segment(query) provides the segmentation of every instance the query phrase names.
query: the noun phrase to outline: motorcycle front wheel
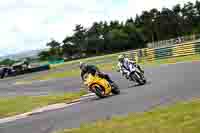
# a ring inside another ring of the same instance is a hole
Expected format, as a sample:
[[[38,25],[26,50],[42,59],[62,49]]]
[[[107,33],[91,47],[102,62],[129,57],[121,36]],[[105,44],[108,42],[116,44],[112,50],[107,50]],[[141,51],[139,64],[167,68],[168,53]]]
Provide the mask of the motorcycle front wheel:
[[[140,73],[136,71],[136,72],[130,74],[130,78],[134,81],[136,81],[139,85],[143,85],[147,82],[146,81],[141,74],[142,73]]]
[[[94,88],[92,88],[92,92],[96,94],[99,98],[104,98],[105,97],[104,93],[104,89],[98,86],[94,86]]]

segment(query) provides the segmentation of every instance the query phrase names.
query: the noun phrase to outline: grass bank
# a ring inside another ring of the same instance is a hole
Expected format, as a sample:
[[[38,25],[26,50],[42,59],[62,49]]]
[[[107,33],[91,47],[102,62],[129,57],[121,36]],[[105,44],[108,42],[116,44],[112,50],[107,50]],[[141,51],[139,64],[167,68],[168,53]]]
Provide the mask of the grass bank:
[[[200,100],[196,99],[189,102],[179,103],[169,107],[162,107],[154,109],[151,111],[143,113],[136,113],[130,114],[126,117],[117,117],[113,118],[110,120],[100,120],[94,123],[82,125],[80,128],[74,129],[67,129],[63,131],[57,132],[60,133],[88,133],[88,131],[92,133],[199,133],[200,129]]]
[[[190,56],[185,56],[173,58],[166,59],[156,60],[152,62],[144,61],[140,63],[143,66],[158,66],[162,64],[167,64],[179,62],[184,62],[191,61],[200,60],[200,55],[192,55]],[[61,72],[51,72],[45,75],[36,76],[34,79],[35,80],[46,80],[59,78],[72,77],[78,76],[80,75],[80,71],[79,68],[75,68],[77,69],[73,69],[69,71],[69,70]],[[96,65],[103,71],[115,71],[116,69],[117,64],[116,60],[111,61],[113,62],[105,63],[105,64],[103,63],[99,65]]]
[[[116,60],[119,54],[120,54],[122,53],[118,53],[116,54],[112,54],[100,56],[93,57],[82,59],[70,61],[60,64],[58,64],[50,65],[51,69],[55,69],[62,68],[66,67],[68,65],[79,64],[81,62],[86,62],[96,64],[96,63],[106,61],[104,60],[109,61]]]
[[[46,96],[21,96],[5,98],[0,98],[0,118],[16,115],[21,113],[28,112],[34,109],[48,105],[65,102],[66,103],[78,98],[87,93],[85,91],[81,91],[76,93],[72,93],[54,94],[55,95],[51,94]]]
[[[45,80],[56,79],[60,78],[73,77],[80,76],[80,70],[78,66],[77,68],[69,70],[68,70],[61,72],[50,72],[47,74],[39,75],[34,77],[30,80],[19,80],[18,83],[24,84],[28,83],[26,84],[31,84],[31,81],[41,80]],[[109,63],[97,65],[101,70],[106,72],[111,71],[115,70],[114,69],[114,65],[115,67],[116,65],[115,66],[116,62],[112,62],[110,63]]]

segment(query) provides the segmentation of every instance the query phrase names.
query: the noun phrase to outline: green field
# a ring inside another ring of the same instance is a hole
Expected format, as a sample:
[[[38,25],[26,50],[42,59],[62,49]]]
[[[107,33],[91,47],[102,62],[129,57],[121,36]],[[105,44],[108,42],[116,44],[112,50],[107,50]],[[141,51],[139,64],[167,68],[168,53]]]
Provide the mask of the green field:
[[[168,107],[160,107],[144,113],[132,113],[125,117],[118,117],[112,118],[109,120],[100,120],[94,123],[82,125],[80,128],[74,129],[67,129],[63,131],[57,132],[60,133],[89,133],[87,132],[96,133],[199,133],[200,129],[200,102],[199,98],[194,100],[189,101],[191,102],[178,103],[172,106]]]
[[[69,72],[69,70],[61,72],[49,72],[48,74],[44,75],[39,75],[33,78],[33,80],[47,80],[60,78],[71,77],[79,76],[80,74],[80,69],[78,68],[74,69],[71,69]],[[110,71],[113,71],[114,69],[113,65],[114,67],[116,63],[105,63],[107,64],[97,65],[102,71],[108,71],[106,72]]]
[[[40,107],[57,103],[61,103],[63,102],[67,103],[75,99],[79,98],[87,92],[84,91],[79,91],[81,92],[74,93],[70,93],[54,94],[50,94],[46,96],[21,96],[5,98],[0,98],[0,118],[16,115],[18,114],[27,112]]]
[[[162,64],[169,64],[178,62],[182,62],[193,61],[200,60],[200,55],[192,55],[190,56],[184,56],[180,57],[172,58],[157,60],[156,60],[153,62],[144,61],[140,63],[143,67],[148,66],[158,66]],[[78,76],[80,75],[80,71],[79,68],[75,68],[77,69],[68,70],[61,72],[50,72],[47,74],[35,76],[32,80],[47,80],[59,78],[72,77]],[[116,55],[112,55],[113,61],[108,63],[100,64],[96,65],[103,71],[108,72],[112,71],[116,71],[117,61],[117,60],[113,58],[115,58],[117,57]],[[66,67],[71,64],[62,64]],[[109,57],[105,56],[104,59],[110,58],[110,55]],[[60,69],[55,67],[54,69]],[[58,67],[63,67],[62,65]],[[31,81],[26,81],[29,82]],[[22,82],[24,82],[23,80]]]
[[[108,60],[116,61],[116,60],[118,56],[119,55],[123,53],[126,53],[124,52],[120,52],[122,53],[112,54],[102,56],[98,56],[89,58],[82,59],[70,61],[60,64],[55,65],[51,65],[51,68],[55,69],[60,68],[68,66],[66,65],[78,64],[81,62],[98,63],[96,62]]]

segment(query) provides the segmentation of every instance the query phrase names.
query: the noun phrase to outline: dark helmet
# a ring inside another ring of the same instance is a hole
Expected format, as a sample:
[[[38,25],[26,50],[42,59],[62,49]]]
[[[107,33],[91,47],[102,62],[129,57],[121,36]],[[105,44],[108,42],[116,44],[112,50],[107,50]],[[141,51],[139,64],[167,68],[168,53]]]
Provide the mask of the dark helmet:
[[[80,62],[80,69],[84,69],[84,68],[86,65],[86,63]]]

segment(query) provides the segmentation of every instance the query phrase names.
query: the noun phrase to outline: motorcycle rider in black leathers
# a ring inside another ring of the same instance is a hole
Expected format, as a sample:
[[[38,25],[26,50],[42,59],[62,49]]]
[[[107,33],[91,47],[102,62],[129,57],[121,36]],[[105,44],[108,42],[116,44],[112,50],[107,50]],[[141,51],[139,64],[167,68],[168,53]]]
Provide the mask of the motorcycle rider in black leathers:
[[[84,78],[85,74],[92,74],[94,76],[96,74],[100,77],[105,79],[110,83],[112,84],[113,82],[109,76],[109,75],[104,73],[100,71],[98,67],[94,65],[90,65],[85,63],[80,62],[81,76],[81,77],[84,82]]]

